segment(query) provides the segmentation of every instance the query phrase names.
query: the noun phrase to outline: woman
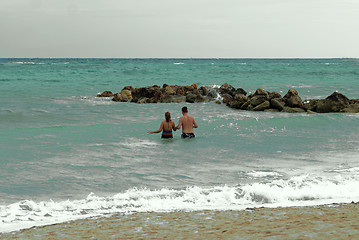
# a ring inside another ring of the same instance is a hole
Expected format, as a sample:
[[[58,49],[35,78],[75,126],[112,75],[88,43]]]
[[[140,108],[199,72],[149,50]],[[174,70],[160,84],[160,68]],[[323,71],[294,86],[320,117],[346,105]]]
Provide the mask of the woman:
[[[165,119],[167,120],[162,121],[160,127],[157,131],[149,131],[148,133],[152,134],[153,133],[158,133],[162,131],[163,130],[162,134],[162,138],[173,138],[172,130],[176,131],[176,129],[175,124],[173,120],[171,120],[171,116],[169,112],[166,112],[165,115]]]

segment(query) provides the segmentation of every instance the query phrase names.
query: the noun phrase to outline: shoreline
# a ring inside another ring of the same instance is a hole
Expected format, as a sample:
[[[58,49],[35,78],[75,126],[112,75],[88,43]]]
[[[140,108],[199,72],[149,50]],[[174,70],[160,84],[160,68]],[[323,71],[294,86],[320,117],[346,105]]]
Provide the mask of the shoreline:
[[[199,239],[260,239],[270,237],[274,239],[316,239],[329,238],[342,239],[359,238],[359,203],[338,204],[334,203],[327,205],[296,207],[262,208],[254,208],[238,211],[229,210],[225,211],[168,212],[168,213],[157,212],[126,214],[117,214],[107,217],[102,217],[78,220],[21,230],[14,232],[0,234],[0,239],[75,239],[92,237],[98,239]]]

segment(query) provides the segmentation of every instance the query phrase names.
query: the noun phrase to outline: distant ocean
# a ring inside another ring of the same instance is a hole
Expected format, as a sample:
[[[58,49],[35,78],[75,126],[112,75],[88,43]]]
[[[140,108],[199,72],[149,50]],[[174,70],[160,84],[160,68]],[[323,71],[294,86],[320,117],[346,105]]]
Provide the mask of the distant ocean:
[[[227,83],[253,93],[257,88],[280,92],[282,96],[291,88],[295,88],[303,99],[324,98],[337,91],[352,99],[359,99],[359,59],[36,59],[0,59],[0,233],[41,225],[115,213],[191,211],[200,210],[239,210],[252,207],[305,206],[329,203],[346,203],[359,200],[359,114],[345,114],[337,113],[323,114],[252,112],[233,109],[214,103],[170,103],[142,104],[113,102],[110,98],[96,98],[97,93],[107,90],[119,93],[124,86],[140,87],[154,85],[189,85],[196,83],[201,86],[214,86]],[[147,131],[158,129],[166,111],[171,112],[172,118],[177,124],[183,106],[187,106],[190,114],[196,118],[200,128],[195,129],[196,139],[182,140],[178,131],[173,140],[162,140],[159,134],[146,134]]]

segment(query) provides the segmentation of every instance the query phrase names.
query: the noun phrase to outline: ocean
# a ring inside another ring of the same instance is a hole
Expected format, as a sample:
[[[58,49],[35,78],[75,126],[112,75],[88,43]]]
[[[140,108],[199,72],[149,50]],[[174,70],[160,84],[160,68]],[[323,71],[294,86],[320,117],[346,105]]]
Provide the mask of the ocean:
[[[106,91],[119,92],[126,86],[140,87],[165,84],[180,85],[218,86],[227,83],[252,93],[258,88],[280,92],[283,97],[290,88],[295,88],[303,99],[324,98],[337,91],[352,99],[359,99],[359,59],[51,59],[0,59],[0,233],[72,220],[119,213],[154,212],[240,210],[248,208],[306,206],[334,203],[347,203],[359,200],[359,114],[345,113],[332,113],[324,114],[253,112],[233,109],[215,102],[199,103],[169,103],[143,104],[114,102],[109,98],[97,98],[96,94]],[[171,112],[172,118],[177,125],[182,106],[187,106],[190,114],[196,118],[199,128],[195,129],[196,139],[180,139],[180,132],[175,132],[174,139],[161,139],[159,134],[147,134],[147,131],[157,130],[167,111]]]

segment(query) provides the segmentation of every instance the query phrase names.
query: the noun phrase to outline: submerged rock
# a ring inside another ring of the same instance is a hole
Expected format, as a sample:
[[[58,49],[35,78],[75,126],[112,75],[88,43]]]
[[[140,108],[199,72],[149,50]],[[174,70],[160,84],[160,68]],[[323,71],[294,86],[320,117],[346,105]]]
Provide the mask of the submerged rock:
[[[164,95],[164,97],[162,97],[161,102],[164,103],[169,103],[173,102],[175,103],[186,102],[186,96],[180,95]]]
[[[282,111],[284,112],[291,113],[303,113],[307,111],[302,108],[294,108],[286,106],[285,106]]]
[[[102,92],[102,93],[97,95],[97,97],[112,97],[115,95],[110,91],[106,91]]]

